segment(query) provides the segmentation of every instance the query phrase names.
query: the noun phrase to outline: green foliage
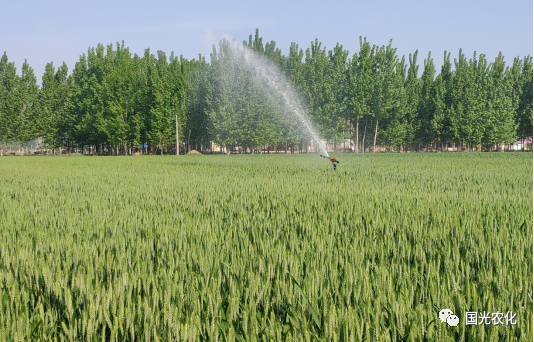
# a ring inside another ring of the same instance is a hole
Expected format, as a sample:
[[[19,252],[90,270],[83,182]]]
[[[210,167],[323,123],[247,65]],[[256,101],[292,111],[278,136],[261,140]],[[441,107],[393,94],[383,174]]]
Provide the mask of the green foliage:
[[[328,138],[334,138],[336,129],[333,127],[337,122],[331,118],[334,113],[330,112],[330,105],[334,102],[332,90],[328,83],[330,75],[329,71],[330,62],[327,55],[326,48],[316,39],[305,52],[304,77],[306,84],[304,96],[305,100],[309,107],[310,116],[313,118],[319,131]]]
[[[532,57],[528,56],[523,59],[521,75],[518,82],[520,89],[517,93],[519,94],[519,100],[517,113],[518,131],[518,136],[523,138],[532,136],[533,128],[533,76]]]
[[[280,59],[279,49],[275,49],[275,42],[270,42],[265,50],[257,32],[254,42],[250,36],[248,44],[244,43],[251,51],[247,54],[243,54],[236,48],[234,43],[225,39],[220,42],[218,52],[214,45],[208,77],[209,89],[207,108],[209,115],[211,133],[209,134],[215,142],[222,146],[232,147],[239,146],[252,152],[257,148],[268,145],[277,145],[295,138],[296,133],[294,129],[297,123],[287,120],[287,109],[284,103],[283,94],[274,89],[271,85],[272,69],[280,70],[280,74],[274,76],[283,77],[281,68],[265,66],[266,61],[271,59],[275,62]]]
[[[471,154],[413,154],[345,155],[336,174],[315,155],[146,157],[126,158],[98,157],[47,157],[4,159],[0,165],[0,256],[0,334],[3,340],[234,341],[369,341],[373,340],[406,341],[532,341],[532,200],[532,154]],[[517,325],[465,326],[465,311],[516,312]],[[449,307],[461,320],[456,329],[438,321],[438,311]]]
[[[182,120],[185,109],[185,87],[183,83],[183,78],[181,74],[180,62],[176,57],[172,56],[168,64],[165,52],[159,51],[157,61],[154,56],[149,54],[148,49],[145,55],[148,65],[148,92],[146,101],[150,110],[149,114],[146,119],[148,141],[157,145],[163,154],[163,146],[168,144],[175,139],[175,118],[179,113]]]
[[[0,141],[2,144],[1,148],[3,154],[3,146],[6,141],[25,142],[32,140],[39,134],[39,130],[37,126],[39,113],[39,100],[38,98],[39,90],[33,70],[26,61],[23,64],[20,77],[18,74],[14,63],[9,63],[7,55],[5,52],[0,60]]]
[[[360,51],[351,56],[339,43],[329,51],[316,38],[304,52],[295,42],[291,44],[288,56],[284,56],[274,40],[266,43],[257,30],[242,44],[257,58],[255,63],[231,46],[232,42],[221,40],[211,55],[209,63],[200,54],[198,60],[188,60],[158,51],[156,57],[147,48],[143,56],[132,55],[124,42],[106,46],[99,44],[81,56],[70,76],[65,63],[56,70],[51,62],[46,66],[41,89],[37,86],[35,75],[27,63],[23,64],[20,77],[5,52],[0,61],[0,142],[4,145],[12,142],[25,143],[38,137],[51,149],[86,147],[109,154],[128,154],[146,143],[153,153],[175,150],[175,121],[178,117],[181,149],[204,149],[211,141],[229,148],[240,146],[243,151],[269,146],[307,144],[310,138],[293,115],[285,97],[287,90],[275,91],[272,82],[266,81],[259,60],[269,61],[280,74],[275,76],[293,85],[292,95],[310,118],[321,137],[337,145],[353,135],[356,149],[379,145],[402,149],[454,144],[459,147],[492,149],[532,135],[532,57],[516,58],[511,66],[506,66],[502,53],[490,64],[483,53],[468,60],[461,49],[453,64],[447,51],[441,71],[437,76],[430,53],[419,78],[418,50],[406,57],[398,55],[391,41],[387,46],[372,45],[360,36]]]
[[[157,59],[148,48],[142,58],[137,55],[131,56],[129,49],[124,47],[124,42],[113,49],[113,45],[108,46],[105,53],[102,45],[89,50],[87,57],[82,55],[73,72],[73,99],[70,109],[77,122],[75,139],[77,144],[98,146],[105,145],[117,151],[121,148],[123,153],[129,153],[130,149],[138,147],[142,143],[149,143],[156,146],[162,153],[165,146],[174,141],[175,126],[174,122],[176,115],[184,122],[187,108],[186,99],[187,89],[184,72],[191,70],[181,64],[188,64],[172,54],[168,61],[165,53],[159,50]]]
[[[370,95],[372,91],[373,83],[372,81],[375,55],[377,47],[373,45],[372,48],[369,42],[364,38],[360,37],[360,49],[359,53],[355,53],[349,64],[347,83],[348,83],[347,90],[348,99],[347,108],[348,112],[352,114],[351,118],[355,127],[354,139],[356,143],[355,150],[359,151],[358,145],[360,140],[359,129],[359,123],[362,118],[367,120],[370,118],[371,104],[371,99]]]
[[[35,139],[38,135],[39,132],[34,123],[38,122],[39,109],[38,92],[39,88],[36,82],[36,77],[33,71],[25,59],[25,61],[22,66],[21,75],[18,79],[17,90],[16,109],[15,124],[16,122],[15,136],[17,142],[26,142]]]
[[[42,86],[39,92],[39,97],[41,110],[38,122],[40,136],[43,140],[43,142],[52,148],[58,148],[64,146],[68,146],[73,136],[73,118],[70,111],[69,104],[72,94],[72,78],[68,77],[68,68],[64,62],[56,71],[52,63],[48,63],[45,68],[45,72],[42,78]]]
[[[211,97],[210,87],[212,86],[208,81],[208,71],[209,65],[203,57],[199,55],[199,59],[188,61],[181,58],[182,73],[187,90],[186,98],[184,102],[185,110],[181,115],[179,119],[180,125],[180,135],[196,146],[200,146],[203,142],[215,140],[211,136],[213,129],[207,110]]]
[[[417,108],[416,113],[417,122],[415,135],[417,143],[428,144],[432,142],[433,138],[438,137],[433,134],[432,126],[432,122],[436,113],[436,107],[433,99],[436,95],[437,80],[435,82],[435,75],[436,71],[430,51],[427,58],[424,62],[424,69],[420,81],[420,100],[416,104]]]
[[[13,62],[9,63],[7,55],[5,52],[0,60],[0,119],[0,141],[3,143],[9,140],[15,140],[16,136],[17,104],[17,83],[18,77],[15,65]]]
[[[514,99],[513,88],[514,84],[512,76],[505,67],[504,57],[500,54],[491,65],[486,78],[487,83],[487,93],[485,101],[486,105],[486,125],[484,135],[484,141],[486,145],[492,145],[502,143],[507,144],[513,142],[516,138],[517,125],[515,122],[514,115],[517,108]]]
[[[478,60],[475,52],[472,59],[468,61],[460,49],[458,58],[454,60],[455,70],[451,81],[452,103],[450,114],[450,118],[452,139],[459,142],[464,141],[475,145],[481,142],[484,131],[485,122],[483,114],[486,106],[485,102],[487,97],[486,92],[485,77],[487,73],[487,63],[484,55],[480,55]]]
[[[373,151],[376,151],[379,122],[386,120],[393,121],[398,118],[402,117],[402,113],[405,101],[404,96],[404,81],[405,75],[404,56],[400,64],[396,52],[396,48],[392,47],[391,39],[388,45],[378,48],[375,57],[375,64],[372,76],[372,89],[370,95],[371,101],[370,110],[374,123],[374,134]],[[395,129],[393,136],[397,140],[402,140],[404,136],[398,136],[399,129]]]

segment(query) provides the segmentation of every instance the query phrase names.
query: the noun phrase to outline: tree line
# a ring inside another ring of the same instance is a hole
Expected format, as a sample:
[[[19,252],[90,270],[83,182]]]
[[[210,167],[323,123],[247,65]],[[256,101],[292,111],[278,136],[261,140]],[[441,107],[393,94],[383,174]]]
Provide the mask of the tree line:
[[[285,146],[286,150],[309,141],[310,137],[287,115],[288,108],[281,106],[280,93],[257,80],[255,68],[248,65],[226,39],[213,48],[209,63],[203,56],[190,60],[160,51],[155,55],[147,48],[142,56],[131,54],[123,42],[105,47],[100,44],[81,56],[71,73],[65,63],[58,67],[47,63],[40,87],[32,68],[25,62],[19,75],[14,63],[9,61],[5,52],[0,60],[0,139],[2,154],[7,143],[22,144],[39,138],[48,150],[86,149],[101,154],[129,154],[141,149],[147,152],[162,153],[176,148],[175,126],[178,120],[181,149],[213,150],[213,143],[228,150],[238,147],[251,152],[264,146]],[[418,150],[441,149],[454,145],[469,150],[492,149],[532,135],[532,56],[516,57],[511,65],[507,66],[501,53],[491,62],[482,54],[466,57],[461,50],[455,58],[445,51],[441,68],[437,71],[430,52],[424,62],[419,77],[418,51],[400,58],[390,40],[388,45],[373,45],[360,36],[360,50],[352,55],[339,44],[329,51],[316,39],[305,51],[293,42],[286,57],[273,41],[264,44],[257,30],[243,45],[276,66],[298,93],[300,102],[322,137],[339,146],[349,137],[353,142],[355,151],[376,150],[376,145],[402,150],[409,148]]]

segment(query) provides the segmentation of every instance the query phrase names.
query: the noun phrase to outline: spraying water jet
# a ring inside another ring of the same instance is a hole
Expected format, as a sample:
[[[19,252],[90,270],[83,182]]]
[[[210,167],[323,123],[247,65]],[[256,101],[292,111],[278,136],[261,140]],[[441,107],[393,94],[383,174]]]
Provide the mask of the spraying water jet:
[[[282,106],[284,110],[282,112],[290,116],[294,124],[303,135],[309,137],[314,143],[318,151],[322,156],[329,157],[326,147],[317,133],[311,120],[306,114],[299,96],[283,73],[273,62],[253,51],[247,47],[237,43],[234,39],[227,35],[223,35],[223,41],[226,47],[232,51],[232,55],[238,57],[225,59],[226,62],[238,64],[234,66],[246,68],[251,73],[253,82],[261,89],[267,88],[264,93],[276,107]],[[208,32],[207,41],[214,36]],[[212,45],[215,53],[215,44]]]

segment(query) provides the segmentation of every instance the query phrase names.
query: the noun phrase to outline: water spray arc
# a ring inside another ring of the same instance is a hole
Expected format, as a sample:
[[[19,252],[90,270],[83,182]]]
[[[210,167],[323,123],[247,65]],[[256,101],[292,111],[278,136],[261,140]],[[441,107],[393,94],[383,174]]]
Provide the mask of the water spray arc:
[[[266,58],[251,50],[247,47],[237,43],[233,38],[225,35],[223,39],[227,47],[231,49],[233,54],[242,58],[230,60],[234,63],[245,63],[241,66],[251,70],[252,78],[255,84],[261,88],[267,87],[271,91],[278,95],[278,100],[269,96],[270,91],[265,91],[265,95],[277,106],[283,106],[283,112],[291,115],[298,125],[298,129],[306,136],[310,136],[321,155],[329,157],[326,147],[315,130],[311,121],[307,116],[298,95],[288,80],[279,68]],[[284,103],[274,103],[280,99]]]

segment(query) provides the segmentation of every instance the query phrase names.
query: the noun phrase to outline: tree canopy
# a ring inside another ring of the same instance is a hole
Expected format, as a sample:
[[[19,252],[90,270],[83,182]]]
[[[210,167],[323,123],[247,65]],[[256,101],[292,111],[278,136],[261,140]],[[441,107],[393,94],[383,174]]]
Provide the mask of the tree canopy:
[[[82,147],[107,154],[130,154],[141,148],[161,153],[175,148],[175,120],[178,119],[181,148],[208,149],[213,143],[230,148],[238,147],[251,152],[264,146],[294,145],[310,139],[288,115],[282,96],[272,86],[258,79],[260,68],[230,46],[231,42],[222,39],[214,48],[208,62],[204,56],[189,60],[159,51],[155,55],[147,48],[142,56],[130,53],[124,42],[106,46],[100,44],[83,54],[70,73],[65,63],[58,67],[47,63],[40,87],[32,68],[25,61],[19,74],[5,52],[0,60],[0,141],[3,146],[8,143],[24,143],[38,138],[50,149],[69,149]],[[420,73],[417,51],[407,57],[399,56],[391,41],[386,45],[373,45],[360,36],[360,50],[352,55],[339,44],[329,51],[316,38],[305,51],[295,43],[291,44],[288,56],[284,56],[273,40],[264,44],[257,29],[242,45],[263,60],[268,60],[291,85],[321,137],[337,144],[351,137],[357,152],[379,145],[402,149],[454,144],[475,148],[491,148],[532,136],[532,56],[516,57],[512,66],[506,66],[502,52],[492,61],[475,52],[469,60],[462,51],[451,61],[450,53],[445,52],[441,71],[437,73],[431,53],[425,59]]]

